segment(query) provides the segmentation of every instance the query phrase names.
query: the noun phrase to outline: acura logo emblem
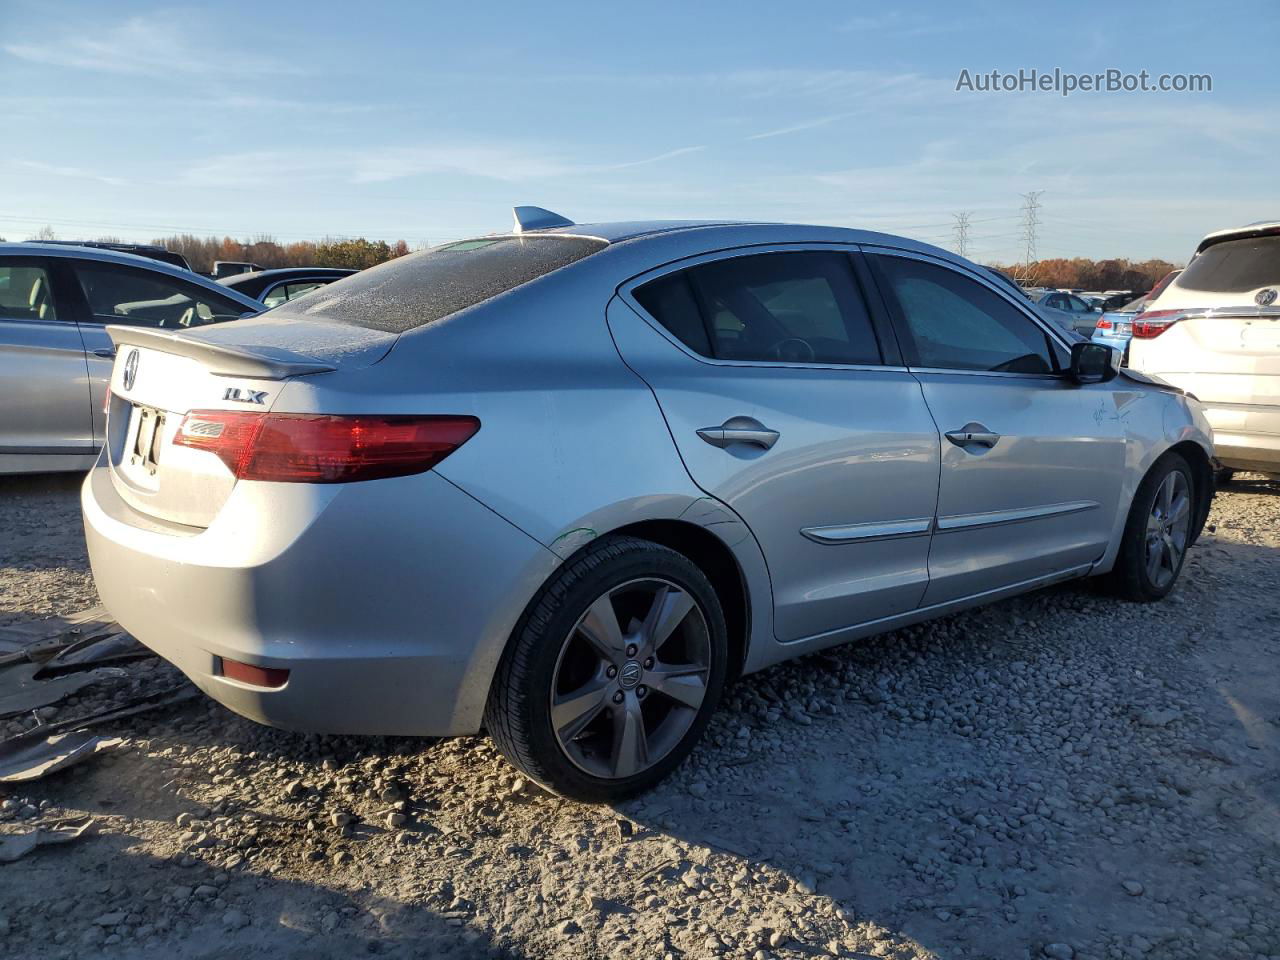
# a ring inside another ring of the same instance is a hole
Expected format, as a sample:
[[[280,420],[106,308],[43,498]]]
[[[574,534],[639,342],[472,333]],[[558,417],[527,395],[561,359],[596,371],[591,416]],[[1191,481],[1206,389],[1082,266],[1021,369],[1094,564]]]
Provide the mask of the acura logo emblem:
[[[130,390],[133,388],[139,363],[139,352],[136,348],[130,350],[125,362],[122,378],[122,382],[125,390]]]
[[[622,666],[619,676],[619,685],[625,689],[629,689],[635,687],[639,682],[642,676],[642,667],[640,663],[634,660],[630,660]]]
[[[1260,291],[1255,295],[1255,302],[1259,305],[1264,307],[1272,305],[1277,299],[1277,290],[1273,288],[1268,288]]]

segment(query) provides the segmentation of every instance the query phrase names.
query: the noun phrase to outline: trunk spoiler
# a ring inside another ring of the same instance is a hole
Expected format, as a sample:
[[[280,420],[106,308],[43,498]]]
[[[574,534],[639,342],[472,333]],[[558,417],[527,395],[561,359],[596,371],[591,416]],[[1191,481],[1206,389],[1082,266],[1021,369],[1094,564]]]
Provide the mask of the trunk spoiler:
[[[213,375],[222,376],[280,380],[292,377],[333,371],[337,369],[333,364],[290,351],[272,347],[243,348],[213,343],[180,333],[132,326],[108,325],[106,331],[118,349],[128,346],[136,346],[199,360]]]

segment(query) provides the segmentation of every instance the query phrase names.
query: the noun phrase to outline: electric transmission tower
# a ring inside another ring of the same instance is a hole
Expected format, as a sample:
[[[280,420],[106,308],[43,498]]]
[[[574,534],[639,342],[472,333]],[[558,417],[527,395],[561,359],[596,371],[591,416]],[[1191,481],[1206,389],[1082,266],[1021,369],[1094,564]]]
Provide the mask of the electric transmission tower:
[[[952,214],[955,220],[954,233],[955,251],[962,257],[968,257],[969,249],[968,244],[969,240],[970,212],[965,211],[957,214]]]
[[[1027,282],[1031,282],[1035,279],[1032,275],[1033,265],[1038,260],[1037,247],[1037,229],[1040,222],[1039,217],[1040,206],[1039,199],[1044,190],[1030,192],[1022,195],[1024,202],[1022,209],[1023,219],[1023,238],[1025,245],[1023,277]]]

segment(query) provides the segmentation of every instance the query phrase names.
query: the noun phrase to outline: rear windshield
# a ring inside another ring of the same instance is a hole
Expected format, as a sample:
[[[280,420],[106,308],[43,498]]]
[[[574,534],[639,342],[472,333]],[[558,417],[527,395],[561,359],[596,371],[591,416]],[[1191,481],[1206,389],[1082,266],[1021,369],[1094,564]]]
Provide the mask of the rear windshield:
[[[1176,286],[1183,289],[1229,293],[1243,293],[1265,286],[1280,285],[1280,235],[1223,241],[1211,246],[1192,260],[1175,282]]]
[[[303,315],[393,333],[401,333],[432,322],[489,299],[581,259],[608,246],[604,240],[576,236],[546,235],[484,238],[462,241],[402,257],[335,282],[297,303],[280,308],[292,315]]]

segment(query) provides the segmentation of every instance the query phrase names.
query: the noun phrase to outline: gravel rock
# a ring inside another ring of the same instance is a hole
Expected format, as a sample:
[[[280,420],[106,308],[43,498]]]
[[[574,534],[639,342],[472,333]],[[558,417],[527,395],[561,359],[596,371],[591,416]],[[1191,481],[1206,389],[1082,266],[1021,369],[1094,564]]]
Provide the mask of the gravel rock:
[[[0,834],[63,818],[96,817],[99,835],[24,860],[0,907],[9,922],[0,953],[17,957],[146,956],[199,960],[211,951],[268,957],[320,952],[459,957],[884,957],[899,960],[1010,956],[1081,960],[1254,960],[1278,957],[1280,868],[1265,837],[1280,749],[1274,691],[1280,687],[1280,484],[1238,479],[1214,504],[1216,530],[1189,553],[1184,577],[1164,604],[1119,604],[1086,585],[1069,584],[810,656],[741,679],[729,688],[697,751],[657,790],[612,807],[570,803],[539,790],[504,763],[484,736],[448,739],[307,736],[258,726],[205,699],[119,721],[102,732],[127,737],[129,748],[6,794],[0,804]],[[75,488],[44,479],[0,480],[14,494],[0,500],[0,611],[80,610],[87,584]],[[59,720],[122,703],[137,692],[186,682],[173,668],[153,658],[132,663],[125,683],[91,687],[58,705]],[[0,721],[5,736],[28,729],[32,717]]]

